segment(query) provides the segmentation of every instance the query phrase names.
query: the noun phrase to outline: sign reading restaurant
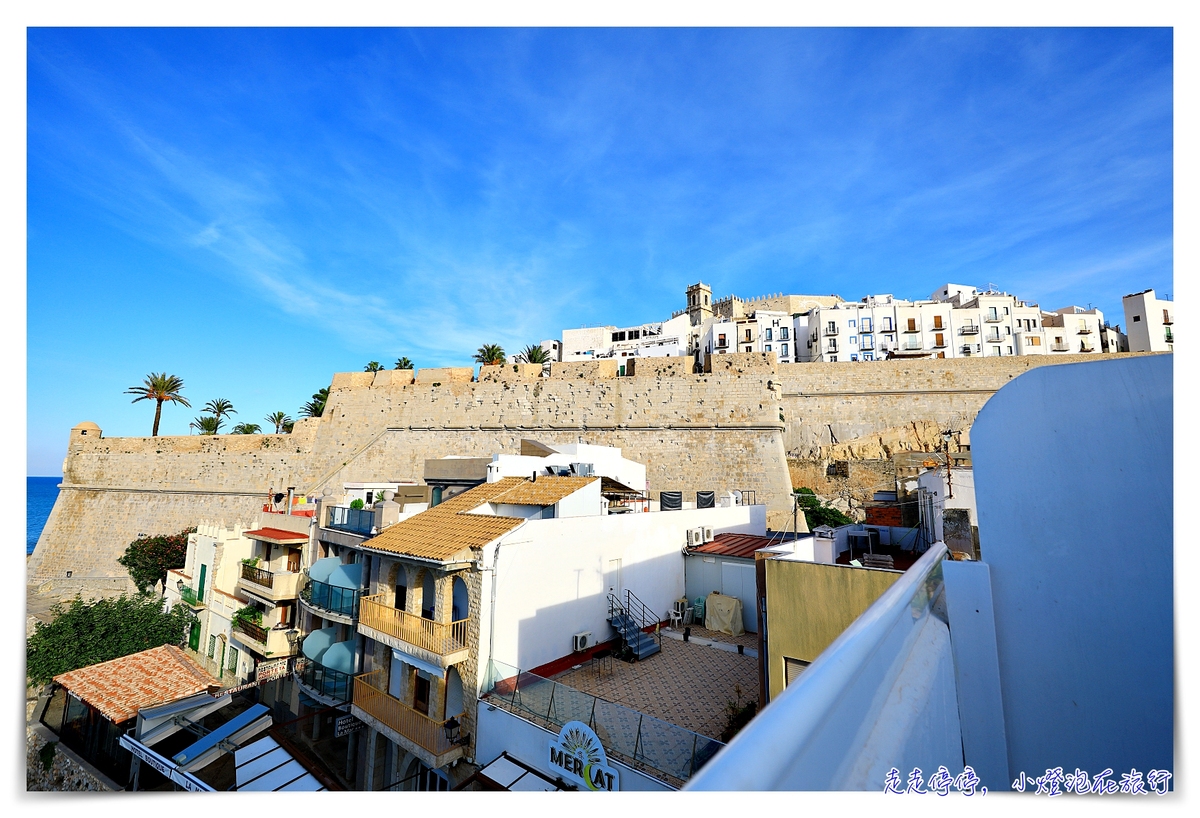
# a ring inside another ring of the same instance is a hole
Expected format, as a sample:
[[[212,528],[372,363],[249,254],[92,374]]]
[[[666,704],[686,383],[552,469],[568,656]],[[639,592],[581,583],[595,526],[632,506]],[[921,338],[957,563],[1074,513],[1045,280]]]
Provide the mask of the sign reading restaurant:
[[[558,736],[549,742],[549,758],[552,768],[562,771],[564,778],[581,785],[590,791],[619,791],[619,774],[617,769],[609,766],[606,754],[596,733],[583,722],[571,721],[563,725]]]

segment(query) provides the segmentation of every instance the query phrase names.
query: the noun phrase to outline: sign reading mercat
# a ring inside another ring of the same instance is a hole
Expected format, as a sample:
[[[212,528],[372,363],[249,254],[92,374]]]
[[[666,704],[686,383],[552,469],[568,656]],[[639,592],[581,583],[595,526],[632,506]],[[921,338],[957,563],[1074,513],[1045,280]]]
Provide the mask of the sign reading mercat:
[[[575,782],[592,791],[619,791],[619,775],[617,769],[609,766],[606,754],[595,732],[583,722],[571,721],[563,725],[558,736],[549,742],[550,763],[553,768],[562,771],[565,779]]]

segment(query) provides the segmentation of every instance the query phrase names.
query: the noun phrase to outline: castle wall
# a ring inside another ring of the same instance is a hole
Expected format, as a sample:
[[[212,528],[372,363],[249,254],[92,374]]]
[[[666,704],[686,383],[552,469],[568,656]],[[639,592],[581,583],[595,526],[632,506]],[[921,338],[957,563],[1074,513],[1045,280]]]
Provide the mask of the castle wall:
[[[616,377],[598,362],[553,366],[550,378],[420,382],[405,372],[335,374],[323,418],[299,420],[291,435],[235,435],[108,439],[78,427],[72,433],[60,495],[27,568],[31,585],[64,578],[125,576],[116,559],[139,534],[172,534],[201,520],[247,521],[272,490],[314,494],[340,490],[343,481],[422,480],[424,459],[450,455],[479,456],[519,451],[521,438],[620,446],[626,456],[644,463],[653,498],[662,490],[682,490],[690,501],[695,490],[753,490],[768,509],[768,525],[791,524],[789,458],[886,457],[890,450],[933,448],[937,430],[948,425],[965,431],[993,391],[1032,366],[1097,359],[1096,355],[780,365],[762,359],[742,372],[665,377]]]

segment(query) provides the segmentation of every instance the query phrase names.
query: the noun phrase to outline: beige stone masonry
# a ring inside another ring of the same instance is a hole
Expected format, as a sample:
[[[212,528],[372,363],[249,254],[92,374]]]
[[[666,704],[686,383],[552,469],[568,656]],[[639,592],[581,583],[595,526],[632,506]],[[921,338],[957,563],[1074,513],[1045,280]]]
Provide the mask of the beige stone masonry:
[[[417,370],[415,384],[427,384],[440,383],[444,384],[455,383],[469,383],[473,381],[475,371],[473,367],[445,367],[441,368],[430,368]]]
[[[528,381],[542,378],[543,365],[539,364],[508,363],[497,366],[480,366],[478,382]]]
[[[371,385],[375,388],[384,388],[396,386],[404,386],[414,384],[414,370],[381,370],[373,374],[375,375]]]
[[[768,372],[775,372],[777,367],[776,356],[774,352],[756,352],[744,353],[709,354],[705,355],[704,369],[705,373],[727,373],[738,374]]]
[[[552,362],[550,378],[558,380],[568,379],[572,380],[581,379],[605,379],[618,377],[618,362],[614,359],[604,359],[592,361],[566,362]]]
[[[633,377],[682,377],[693,373],[694,362],[691,356],[670,356],[668,357],[658,357],[630,358],[625,361],[626,371],[626,376]]]
[[[331,384],[330,391],[365,387],[369,387],[372,383],[376,373],[368,372],[349,372],[347,373],[335,373]]]

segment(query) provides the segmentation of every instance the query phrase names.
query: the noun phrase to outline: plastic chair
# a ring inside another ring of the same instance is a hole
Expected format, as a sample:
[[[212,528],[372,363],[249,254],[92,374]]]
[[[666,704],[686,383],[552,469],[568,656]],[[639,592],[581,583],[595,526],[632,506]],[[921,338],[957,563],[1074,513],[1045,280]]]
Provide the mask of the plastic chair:
[[[686,604],[686,600],[677,600],[673,602],[673,607],[669,615],[671,627],[682,625],[685,612],[687,608]]]

